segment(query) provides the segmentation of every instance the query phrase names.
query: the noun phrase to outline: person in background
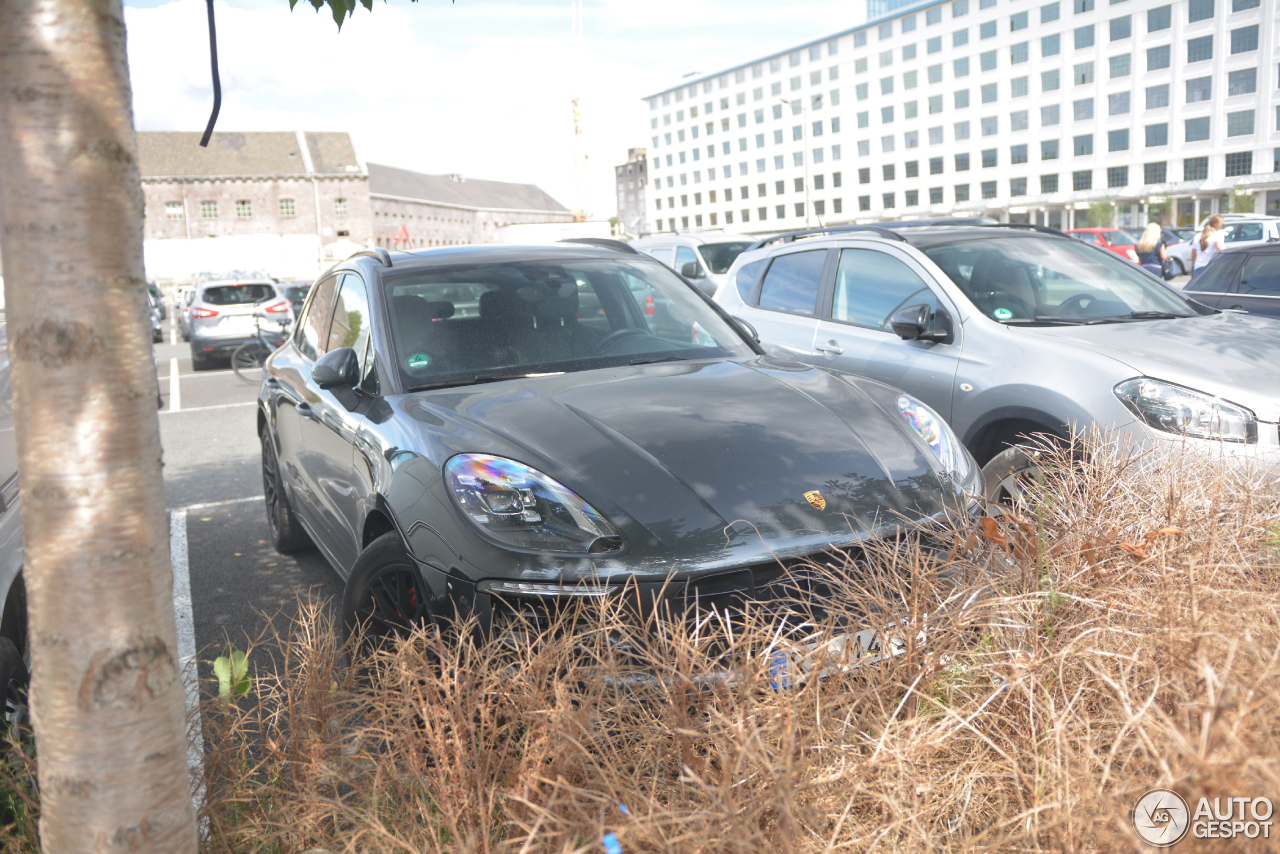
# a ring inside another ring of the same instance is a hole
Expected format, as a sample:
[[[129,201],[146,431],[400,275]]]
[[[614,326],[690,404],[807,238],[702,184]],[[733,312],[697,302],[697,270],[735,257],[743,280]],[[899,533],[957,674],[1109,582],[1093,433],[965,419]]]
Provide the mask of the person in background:
[[[1207,220],[1199,237],[1194,240],[1191,255],[1193,265],[1192,276],[1193,281],[1201,272],[1217,255],[1224,248],[1225,236],[1222,232],[1224,221],[1221,216],[1215,214]]]
[[[1158,278],[1163,279],[1164,262],[1167,260],[1166,245],[1162,238],[1162,229],[1159,223],[1151,222],[1146,227],[1136,247],[1139,265]]]

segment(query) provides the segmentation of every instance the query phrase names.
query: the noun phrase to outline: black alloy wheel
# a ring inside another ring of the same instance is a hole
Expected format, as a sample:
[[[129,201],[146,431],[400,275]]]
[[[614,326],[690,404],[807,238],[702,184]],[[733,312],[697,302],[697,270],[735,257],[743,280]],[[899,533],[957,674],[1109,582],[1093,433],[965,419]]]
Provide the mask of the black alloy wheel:
[[[360,627],[370,641],[403,637],[415,627],[430,622],[428,598],[412,559],[408,556],[398,533],[393,531],[379,537],[362,552],[355,564],[345,586],[343,608],[344,625],[349,635]]]
[[[273,545],[282,555],[304,550],[311,545],[310,539],[299,523],[284,491],[279,468],[279,460],[269,433],[265,428],[261,435],[263,489],[268,525]]]
[[[16,645],[8,637],[0,637],[0,715],[3,719],[0,723],[0,736],[5,734],[18,735],[14,730],[20,730],[29,726],[27,695],[29,680],[28,668]]]

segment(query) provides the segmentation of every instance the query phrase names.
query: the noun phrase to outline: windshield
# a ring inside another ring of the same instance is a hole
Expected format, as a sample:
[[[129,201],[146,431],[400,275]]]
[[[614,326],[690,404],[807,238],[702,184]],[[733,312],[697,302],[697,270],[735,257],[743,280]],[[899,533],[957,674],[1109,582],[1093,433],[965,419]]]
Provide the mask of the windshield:
[[[1078,242],[1044,237],[986,239],[931,247],[923,251],[948,275],[982,313],[1001,322],[1085,323],[1098,320],[1139,319],[1170,315],[1189,316],[1195,313],[1184,299],[1138,267],[1110,252],[1103,252]]]
[[[753,244],[749,242],[727,242],[715,244],[706,244],[699,247],[700,252],[711,273],[719,275],[728,272],[735,258]]]
[[[274,286],[263,283],[249,283],[247,284],[227,285],[206,287],[201,296],[202,301],[210,305],[227,306],[246,304],[252,304],[272,298],[275,294]]]
[[[561,262],[536,261],[434,268],[387,276],[385,284],[395,355],[406,388],[412,390],[548,373],[584,370],[647,362],[716,357],[745,357],[754,353],[739,333],[689,286],[656,261],[643,257],[632,260],[592,259]]]

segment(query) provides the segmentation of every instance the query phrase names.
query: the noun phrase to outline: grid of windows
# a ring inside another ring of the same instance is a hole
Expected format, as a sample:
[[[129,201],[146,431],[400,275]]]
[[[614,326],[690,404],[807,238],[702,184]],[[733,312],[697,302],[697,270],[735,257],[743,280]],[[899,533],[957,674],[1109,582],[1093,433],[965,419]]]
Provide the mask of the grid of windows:
[[[201,213],[202,219],[217,219],[219,215],[219,209],[217,201],[201,201]]]
[[[296,208],[294,199],[286,198],[279,199],[279,213],[282,218],[292,218],[296,217]]]
[[[1248,152],[1228,153],[1225,157],[1225,175],[1228,177],[1233,177],[1251,174],[1252,170],[1252,162],[1253,152]]]
[[[237,200],[235,203],[235,213],[237,219],[248,219],[252,218],[252,205],[250,200]]]
[[[854,110],[856,156],[867,158],[857,174],[865,189],[857,210],[872,211],[900,202],[907,207],[969,201],[969,184],[908,190],[927,159],[929,175],[943,175],[949,159],[958,173],[981,167],[998,180],[978,182],[973,198],[994,199],[1037,192],[1091,191],[1084,201],[1111,195],[1124,211],[1120,225],[1132,225],[1133,199],[1104,191],[1179,181],[1251,174],[1250,152],[1223,153],[1224,139],[1238,149],[1254,144],[1249,140],[1274,113],[1275,132],[1280,130],[1280,64],[1269,88],[1258,83],[1260,33],[1278,14],[1271,7],[1227,19],[1227,13],[1260,9],[1261,0],[1190,0],[1147,8],[1151,2],[1077,0],[1036,3],[998,16],[999,0],[978,0],[977,8],[994,10],[974,19],[967,18],[972,0],[953,0],[880,23],[809,46],[648,99],[651,110],[674,101],[677,108],[652,115],[653,146],[672,150],[652,154],[652,169],[666,167],[668,185],[719,181],[721,170],[694,162],[754,148],[765,158],[738,163],[737,174],[778,172],[789,183],[810,164],[839,159],[839,146],[818,146],[837,126],[814,117],[839,113],[839,90],[819,92],[822,82],[839,80],[837,65],[810,66],[853,46],[855,55],[837,57],[845,65],[846,83],[867,109]],[[756,217],[790,220],[839,210],[835,198],[794,203],[757,210]],[[1026,175],[1038,142],[1041,162],[1070,157],[1075,169],[1047,175]],[[1150,163],[1130,162],[1129,150],[1157,156],[1182,143],[1199,156]],[[933,157],[885,165],[889,152],[917,149],[925,132]],[[700,90],[727,89],[735,81],[741,90],[697,103]],[[971,140],[1007,148],[1001,164],[997,147],[956,153]],[[1033,222],[1063,222],[1052,207],[1049,216],[1033,202]],[[1060,59],[1019,67],[1038,43],[1041,56]],[[279,199],[279,216],[297,217],[296,200]],[[749,220],[752,210],[719,212],[725,222]],[[251,219],[251,203],[240,199],[234,208],[237,219]],[[790,102],[776,103],[787,89],[803,89],[813,86]],[[931,26],[927,38],[899,38],[900,34]],[[690,220],[710,187],[691,196]],[[695,139],[715,133],[727,137],[706,146]],[[1058,137],[1025,141],[1038,115],[1037,135]],[[729,128],[753,125],[755,130],[730,138]],[[880,182],[907,179],[892,192]],[[815,175],[811,189],[822,190],[822,179]],[[675,202],[655,195],[654,206]],[[736,171],[724,164],[725,179]],[[1222,38],[1215,58],[1214,39]]]

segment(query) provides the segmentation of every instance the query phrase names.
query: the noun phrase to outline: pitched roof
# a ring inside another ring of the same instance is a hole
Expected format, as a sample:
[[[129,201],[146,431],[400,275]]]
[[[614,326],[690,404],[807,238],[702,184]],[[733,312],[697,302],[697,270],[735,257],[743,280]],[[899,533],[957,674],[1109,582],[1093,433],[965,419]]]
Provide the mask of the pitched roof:
[[[459,176],[425,174],[378,164],[368,163],[370,193],[374,195],[393,196],[476,209],[557,212],[567,213],[568,209],[536,185],[473,179],[463,179]]]
[[[189,176],[194,177],[293,175],[308,175],[306,160],[299,146],[299,134],[294,132],[214,132],[207,148],[199,147],[199,132],[141,131],[138,136],[141,177]],[[306,133],[304,135],[314,174],[340,174],[363,173],[348,133]]]

